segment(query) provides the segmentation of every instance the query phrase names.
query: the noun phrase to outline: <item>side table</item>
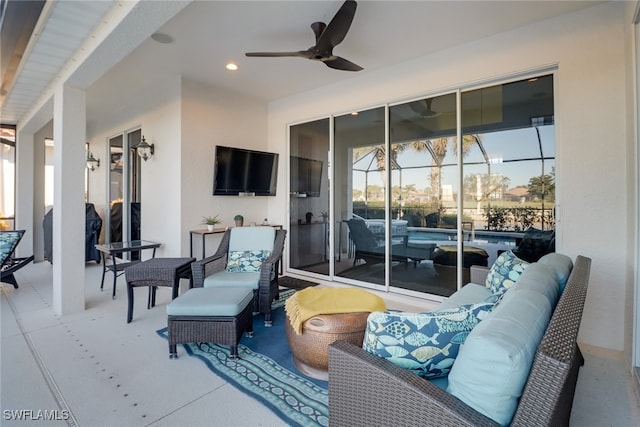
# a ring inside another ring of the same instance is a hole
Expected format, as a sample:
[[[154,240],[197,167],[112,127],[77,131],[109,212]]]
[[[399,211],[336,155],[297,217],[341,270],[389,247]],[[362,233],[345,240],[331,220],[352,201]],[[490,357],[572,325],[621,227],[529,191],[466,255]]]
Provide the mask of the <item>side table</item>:
[[[156,249],[162,245],[159,243],[141,240],[135,240],[133,241],[117,242],[94,245],[96,249],[101,252],[103,269],[100,289],[103,289],[104,282],[106,271],[113,271],[113,282],[112,299],[115,299],[117,278],[121,275],[126,268],[140,262],[136,260],[127,262],[117,262],[117,258],[126,253],[136,252],[140,253],[143,249],[153,249],[152,258],[155,257]],[[111,257],[111,264],[107,266],[107,257]]]
[[[158,286],[172,287],[172,300],[178,296],[179,286],[179,282],[181,278],[189,278],[191,288],[192,286],[191,264],[196,260],[192,257],[187,258],[153,258],[136,264],[126,268],[125,273],[127,285],[128,304],[127,323],[130,323],[132,319],[134,299],[133,290],[134,287],[149,287],[149,292],[147,304],[147,310],[155,305],[155,294]]]

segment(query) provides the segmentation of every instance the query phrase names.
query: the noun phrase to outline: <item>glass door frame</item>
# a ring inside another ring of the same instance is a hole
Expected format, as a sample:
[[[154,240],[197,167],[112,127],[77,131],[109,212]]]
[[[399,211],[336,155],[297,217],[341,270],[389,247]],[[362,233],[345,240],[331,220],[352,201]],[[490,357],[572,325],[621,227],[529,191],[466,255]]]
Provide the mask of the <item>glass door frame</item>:
[[[113,135],[107,138],[106,143],[109,163],[109,167],[106,177],[107,182],[106,189],[106,201],[107,211],[105,215],[106,219],[105,241],[109,243],[112,241],[111,230],[111,214],[112,193],[111,176],[112,172],[111,167],[112,162],[111,141],[121,137],[122,145],[122,153],[120,160],[122,163],[122,181],[120,184],[122,188],[122,241],[127,241],[131,239],[131,220],[130,209],[124,207],[129,207],[134,200],[132,199],[140,200],[141,174],[141,161],[137,154],[136,145],[134,145],[131,136],[137,133],[141,135],[141,127],[135,127]]]

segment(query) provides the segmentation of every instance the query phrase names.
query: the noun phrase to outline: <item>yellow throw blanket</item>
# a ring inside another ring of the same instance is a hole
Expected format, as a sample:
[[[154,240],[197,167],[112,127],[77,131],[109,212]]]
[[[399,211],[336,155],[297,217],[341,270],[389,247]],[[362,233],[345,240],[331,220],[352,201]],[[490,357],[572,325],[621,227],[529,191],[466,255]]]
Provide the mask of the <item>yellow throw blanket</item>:
[[[364,290],[355,288],[323,288],[309,287],[296,293],[286,300],[285,305],[285,309],[294,330],[298,335],[302,334],[303,323],[307,320],[319,314],[332,314],[362,312],[385,311],[386,307],[384,300],[380,297]]]

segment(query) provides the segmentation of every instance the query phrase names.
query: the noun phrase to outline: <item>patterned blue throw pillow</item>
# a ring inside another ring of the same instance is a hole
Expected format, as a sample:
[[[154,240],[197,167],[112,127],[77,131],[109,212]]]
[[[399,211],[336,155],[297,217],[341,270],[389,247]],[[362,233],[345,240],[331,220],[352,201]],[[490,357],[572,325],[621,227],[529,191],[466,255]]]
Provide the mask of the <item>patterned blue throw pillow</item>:
[[[460,349],[470,332],[493,308],[493,303],[482,302],[475,304],[464,305],[449,309],[425,313],[415,313],[388,311],[371,313],[368,317],[363,346],[366,351],[383,358],[424,378],[435,378],[448,375]]]
[[[260,271],[261,266],[264,260],[268,258],[271,254],[271,250],[255,250],[251,251],[230,251],[228,255],[227,266],[227,272],[256,272]]]
[[[493,294],[502,293],[514,285],[529,263],[519,258],[510,251],[506,251],[499,256],[491,267],[486,279],[485,286],[490,289]]]

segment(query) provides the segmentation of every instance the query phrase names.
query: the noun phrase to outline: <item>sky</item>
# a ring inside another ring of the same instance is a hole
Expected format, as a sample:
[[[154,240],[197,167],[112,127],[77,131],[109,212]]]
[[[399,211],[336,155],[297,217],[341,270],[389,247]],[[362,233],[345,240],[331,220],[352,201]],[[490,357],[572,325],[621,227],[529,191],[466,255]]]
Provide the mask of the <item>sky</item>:
[[[484,134],[479,135],[491,163],[491,174],[499,173],[510,178],[509,188],[528,184],[530,178],[540,174],[542,164],[541,160],[535,160],[512,162],[507,160],[524,159],[537,159],[541,158],[540,145],[544,157],[555,157],[555,148],[554,125],[535,128],[531,127]],[[415,167],[431,165],[431,158],[428,152],[417,153],[412,150],[407,150],[398,154],[398,164],[403,167],[402,176],[402,187],[413,183],[418,190],[430,186],[429,175],[429,169]],[[483,156],[479,148],[475,145],[465,157],[465,162],[482,162],[482,165],[470,165],[464,168],[463,174],[487,173],[488,169]],[[443,167],[443,185],[457,186],[457,166]],[[364,190],[366,173],[354,171],[353,180],[354,189]],[[383,185],[381,174],[377,171],[368,173],[369,185]],[[547,159],[544,163],[545,174],[549,174],[555,163],[555,159]],[[450,148],[443,163],[454,164],[457,159]],[[392,182],[394,186],[399,184],[399,174],[394,172],[392,176]],[[540,132],[540,142],[539,144],[536,129]],[[357,162],[361,166],[366,162]]]

